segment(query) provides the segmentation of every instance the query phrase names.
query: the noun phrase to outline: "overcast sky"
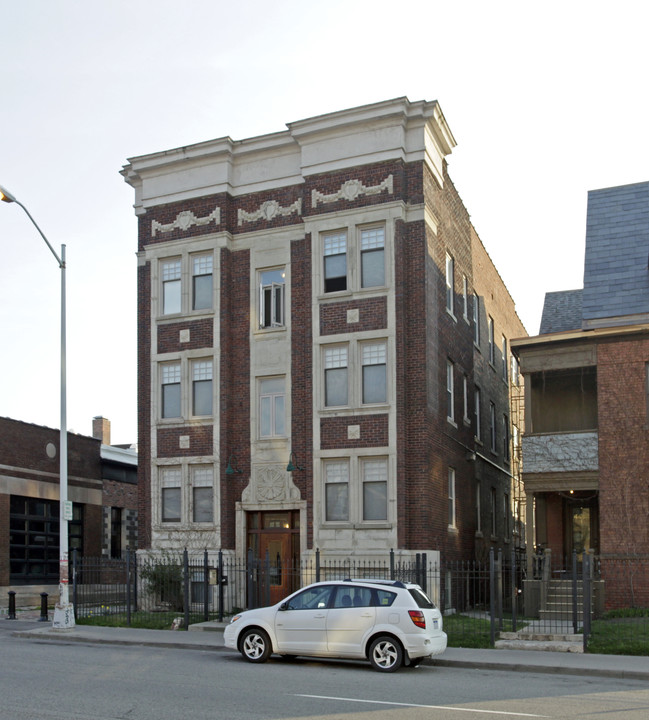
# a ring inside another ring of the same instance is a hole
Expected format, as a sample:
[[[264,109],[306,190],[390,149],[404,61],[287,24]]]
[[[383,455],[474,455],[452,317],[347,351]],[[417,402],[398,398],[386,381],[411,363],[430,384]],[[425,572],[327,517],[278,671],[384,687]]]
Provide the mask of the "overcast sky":
[[[509,290],[529,334],[537,334],[545,291],[582,288],[587,190],[649,180],[647,5],[642,0],[533,2],[439,0],[330,0],[316,3],[303,0],[182,0],[0,0],[0,183],[22,201],[57,251],[66,243],[68,300],[68,428],[90,436],[93,415],[111,419],[113,443],[136,441],[136,224],[133,192],[118,173],[127,158],[225,136],[237,139],[284,130],[287,122],[405,95],[412,101],[438,100],[458,144],[449,159],[449,172],[481,238]],[[0,415],[59,428],[60,272],[55,260],[19,206],[0,206]]]

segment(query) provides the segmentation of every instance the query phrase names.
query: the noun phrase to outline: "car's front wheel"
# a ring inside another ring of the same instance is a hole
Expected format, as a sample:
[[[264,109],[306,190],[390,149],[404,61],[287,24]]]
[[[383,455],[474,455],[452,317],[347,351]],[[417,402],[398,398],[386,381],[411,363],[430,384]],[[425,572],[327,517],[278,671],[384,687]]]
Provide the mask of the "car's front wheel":
[[[373,641],[370,648],[369,659],[373,669],[383,672],[393,672],[399,669],[403,662],[403,650],[399,642],[389,636],[380,636]]]
[[[260,629],[255,628],[251,628],[243,632],[240,642],[240,650],[243,657],[248,661],[254,663],[261,663],[266,661],[271,653],[271,645],[270,640],[266,632]]]

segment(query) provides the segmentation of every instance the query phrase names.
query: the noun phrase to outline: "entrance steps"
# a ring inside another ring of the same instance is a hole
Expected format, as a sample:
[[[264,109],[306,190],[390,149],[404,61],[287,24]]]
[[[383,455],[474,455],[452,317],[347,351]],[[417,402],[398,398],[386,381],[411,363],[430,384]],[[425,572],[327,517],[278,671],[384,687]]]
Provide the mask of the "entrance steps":
[[[501,632],[495,644],[496,649],[549,651],[560,652],[583,653],[583,635],[570,633],[537,632],[524,630],[519,632]]]

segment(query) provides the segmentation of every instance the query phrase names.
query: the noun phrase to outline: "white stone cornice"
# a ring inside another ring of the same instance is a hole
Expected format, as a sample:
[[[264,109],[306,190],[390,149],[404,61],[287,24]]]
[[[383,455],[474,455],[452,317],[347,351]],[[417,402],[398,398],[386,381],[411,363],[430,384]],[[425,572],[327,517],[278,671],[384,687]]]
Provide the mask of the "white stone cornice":
[[[345,182],[336,193],[326,195],[315,189],[312,192],[312,205],[315,209],[319,202],[324,204],[334,202],[341,199],[352,201],[358,197],[364,195],[376,195],[386,189],[390,195],[393,193],[393,175],[389,174],[380,184],[373,186],[365,186],[359,179],[350,179]]]
[[[287,216],[293,213],[300,215],[302,214],[302,200],[299,198],[289,206],[285,207],[280,206],[276,200],[265,201],[255,212],[248,212],[242,209],[238,209],[238,225],[240,226],[245,222],[253,222],[262,219],[269,221],[278,216]]]
[[[220,222],[220,208],[216,207],[209,215],[199,218],[191,211],[187,210],[181,211],[173,222],[168,224],[162,224],[156,220],[152,220],[151,233],[154,237],[158,231],[163,232],[169,232],[175,229],[185,230],[189,229],[192,225],[202,226],[206,225],[213,221],[218,225]]]

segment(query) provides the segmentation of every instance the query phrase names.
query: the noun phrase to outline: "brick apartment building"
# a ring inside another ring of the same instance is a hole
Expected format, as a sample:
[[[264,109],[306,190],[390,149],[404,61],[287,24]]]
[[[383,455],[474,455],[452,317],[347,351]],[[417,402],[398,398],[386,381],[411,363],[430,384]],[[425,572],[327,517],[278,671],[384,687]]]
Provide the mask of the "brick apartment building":
[[[38,604],[40,592],[47,592],[53,597],[58,597],[59,565],[59,431],[7,418],[0,418],[0,595],[5,596],[10,589],[16,590],[16,601],[21,604]],[[137,455],[134,449],[110,445],[110,423],[103,418],[93,418],[93,438],[68,432],[68,498],[73,502],[73,519],[69,523],[69,549],[87,556],[120,557],[128,547],[137,548]]]
[[[511,542],[514,531],[509,394],[511,338],[525,335],[512,300],[470,222],[469,215],[447,173],[446,158],[456,143],[437,102],[412,102],[402,98],[289,123],[285,131],[239,141],[224,138],[130,159],[121,174],[135,190],[135,209],[139,224],[139,500],[140,546],[154,550],[185,547],[243,556],[247,549],[285,561],[308,557],[317,548],[329,559],[384,557],[391,547],[404,558],[425,551],[429,557],[468,558]]]
[[[546,293],[540,335],[513,342],[525,383],[525,436],[523,440],[523,478],[527,500],[527,525],[529,532],[528,552],[541,549],[552,558],[553,566],[559,567],[576,552],[580,563],[585,552],[591,552],[600,561],[606,607],[626,606],[645,607],[649,604],[649,473],[649,276],[647,266],[649,243],[649,182],[589,191],[583,289]],[[615,581],[607,581],[615,572]]]

